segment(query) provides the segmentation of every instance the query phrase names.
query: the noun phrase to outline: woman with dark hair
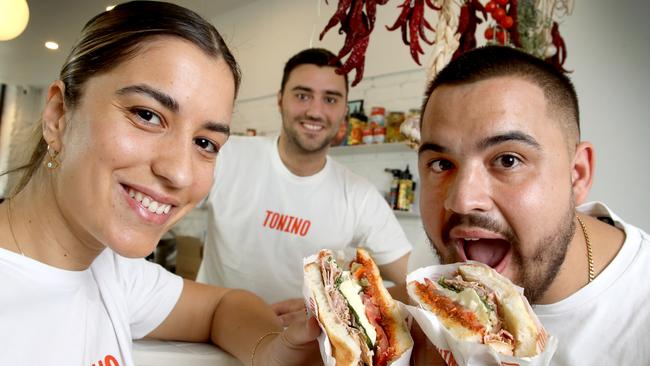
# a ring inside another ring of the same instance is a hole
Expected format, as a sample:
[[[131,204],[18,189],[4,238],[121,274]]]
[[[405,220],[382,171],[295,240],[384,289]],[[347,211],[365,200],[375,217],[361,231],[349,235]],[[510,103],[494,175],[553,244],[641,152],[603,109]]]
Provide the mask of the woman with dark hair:
[[[29,163],[13,171],[24,171],[22,180],[0,207],[0,365],[132,365],[131,340],[144,337],[159,339],[214,343],[249,365],[302,365],[319,358],[315,339],[320,332],[313,319],[297,322],[283,332],[273,311],[261,300],[249,292],[213,287],[184,280],[141,258],[152,252],[162,235],[209,192],[218,151],[228,138],[231,116],[240,78],[238,66],[217,30],[194,12],[172,4],[142,1],[125,3],[90,20],[63,67],[59,79],[49,86],[38,143]]]

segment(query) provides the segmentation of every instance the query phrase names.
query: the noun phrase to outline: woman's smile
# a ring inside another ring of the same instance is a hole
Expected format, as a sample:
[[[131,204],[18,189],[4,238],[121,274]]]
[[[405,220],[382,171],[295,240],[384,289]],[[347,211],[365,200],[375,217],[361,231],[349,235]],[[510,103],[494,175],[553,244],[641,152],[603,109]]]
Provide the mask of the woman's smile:
[[[176,206],[170,203],[165,203],[169,200],[156,200],[149,195],[131,187],[125,186],[123,184],[123,196],[126,200],[127,204],[131,207],[136,214],[147,222],[159,225],[165,224],[171,216],[170,214]]]

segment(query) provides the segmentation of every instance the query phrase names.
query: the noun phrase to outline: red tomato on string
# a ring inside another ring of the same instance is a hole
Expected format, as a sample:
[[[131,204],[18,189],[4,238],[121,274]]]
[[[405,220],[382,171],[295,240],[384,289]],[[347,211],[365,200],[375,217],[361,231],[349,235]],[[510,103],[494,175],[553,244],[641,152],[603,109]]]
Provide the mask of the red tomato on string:
[[[499,24],[504,28],[508,29],[512,27],[514,23],[514,21],[512,17],[510,16],[504,16],[500,21],[499,19]]]
[[[497,7],[492,13],[492,17],[498,22],[507,15],[504,9],[502,8]]]
[[[496,0],[498,4],[502,5],[503,6],[507,5],[509,2],[509,0]]]
[[[502,30],[498,30],[496,33],[496,38],[497,42],[501,44],[505,44],[506,42],[506,32]]]
[[[486,28],[484,35],[487,40],[493,40],[494,38],[494,29],[492,28]]]
[[[492,13],[496,8],[497,7],[494,1],[488,1],[490,2],[486,3],[485,8],[484,6],[485,10],[489,13]]]

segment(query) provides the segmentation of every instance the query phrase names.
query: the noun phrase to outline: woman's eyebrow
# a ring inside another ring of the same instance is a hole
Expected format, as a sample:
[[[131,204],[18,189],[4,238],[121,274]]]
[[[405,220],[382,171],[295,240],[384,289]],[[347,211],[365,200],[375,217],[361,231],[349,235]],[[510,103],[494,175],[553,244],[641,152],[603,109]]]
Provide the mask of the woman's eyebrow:
[[[131,94],[129,93],[145,94],[159,102],[162,105],[173,112],[178,112],[179,108],[179,104],[174,98],[169,95],[146,84],[137,84],[124,87],[116,91],[116,94],[120,95]]]
[[[172,97],[165,93],[146,84],[137,84],[124,87],[116,91],[116,94],[120,95],[124,95],[132,93],[144,94],[154,99],[173,112],[178,112],[179,108],[178,102]],[[210,121],[203,124],[202,127],[213,132],[222,133],[228,136],[230,135],[230,128],[227,123],[215,122]]]

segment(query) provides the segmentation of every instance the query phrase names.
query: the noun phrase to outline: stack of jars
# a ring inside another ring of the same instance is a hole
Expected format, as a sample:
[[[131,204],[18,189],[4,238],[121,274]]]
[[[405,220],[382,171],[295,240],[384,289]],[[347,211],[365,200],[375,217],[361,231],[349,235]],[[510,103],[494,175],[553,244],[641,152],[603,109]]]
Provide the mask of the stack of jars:
[[[391,111],[387,113],[385,108],[380,106],[371,107],[371,112],[369,117],[362,113],[356,113],[350,116],[348,127],[348,137],[345,144],[350,145],[400,142],[405,140],[405,136],[400,132],[400,128],[406,119],[410,117],[414,109],[410,110],[408,114],[400,111]]]
[[[384,107],[372,107],[369,119],[368,124],[363,133],[363,144],[384,143],[386,133],[385,120],[386,119],[385,114],[386,112]]]

